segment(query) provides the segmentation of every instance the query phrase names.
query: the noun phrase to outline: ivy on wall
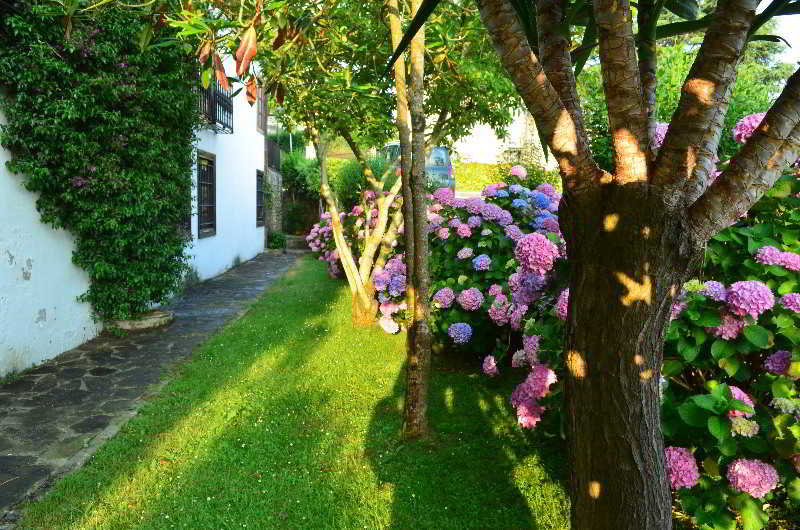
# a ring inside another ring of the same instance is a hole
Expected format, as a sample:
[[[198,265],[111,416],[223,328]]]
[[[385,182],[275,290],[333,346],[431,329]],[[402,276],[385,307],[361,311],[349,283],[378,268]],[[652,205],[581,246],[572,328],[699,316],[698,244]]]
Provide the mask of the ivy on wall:
[[[88,273],[92,284],[81,300],[91,303],[97,316],[105,320],[129,318],[166,299],[179,285],[187,266],[186,246],[190,239],[186,224],[191,212],[192,163],[194,134],[199,120],[193,65],[176,41],[164,41],[141,52],[138,42],[143,22],[141,14],[130,10],[104,9],[77,20],[67,38],[63,26],[39,4],[0,19],[0,107],[8,123],[0,128],[0,144],[13,154],[7,168],[21,177],[26,188],[39,196],[36,203],[42,222],[71,231],[77,238],[72,261]]]

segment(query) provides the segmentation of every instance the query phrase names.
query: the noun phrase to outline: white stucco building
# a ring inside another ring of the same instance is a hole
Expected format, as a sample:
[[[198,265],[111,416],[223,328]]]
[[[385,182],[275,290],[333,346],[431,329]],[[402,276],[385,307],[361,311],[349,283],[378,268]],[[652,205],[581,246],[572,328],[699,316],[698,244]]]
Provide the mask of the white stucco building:
[[[36,196],[24,189],[22,176],[10,174],[5,165],[11,155],[0,147],[0,376],[27,368],[77,346],[101,333],[102,325],[93,319],[91,307],[76,300],[89,288],[89,276],[70,261],[76,241],[70,233],[43,224],[35,207]],[[267,112],[262,97],[253,108],[247,102],[244,90],[234,97],[212,86],[200,99],[210,123],[199,134],[193,192],[194,204],[191,222],[193,241],[189,251],[191,265],[199,279],[204,280],[215,276],[263,251],[265,244],[264,170],[271,176],[273,171],[269,166],[279,166],[274,153],[267,158],[263,128]]]
[[[550,156],[545,160],[541,144],[533,117],[527,111],[521,110],[514,111],[512,122],[507,129],[505,138],[500,138],[490,126],[482,124],[475,126],[469,135],[456,142],[453,146],[453,151],[458,160],[466,162],[474,162],[492,164],[522,161],[537,162],[547,169],[553,169],[557,167],[554,157]],[[525,160],[531,157],[535,160]]]

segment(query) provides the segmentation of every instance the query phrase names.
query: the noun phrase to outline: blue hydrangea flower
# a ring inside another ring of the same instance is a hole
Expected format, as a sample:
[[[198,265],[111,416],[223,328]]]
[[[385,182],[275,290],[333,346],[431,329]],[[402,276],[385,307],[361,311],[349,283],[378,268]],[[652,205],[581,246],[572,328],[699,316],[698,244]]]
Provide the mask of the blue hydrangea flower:
[[[486,254],[482,254],[472,259],[472,262],[474,270],[479,271],[484,271],[489,270],[492,261],[490,257]]]
[[[529,206],[529,203],[523,199],[519,198],[517,198],[512,201],[512,207],[517,208],[524,208]]]
[[[494,195],[496,197],[506,198],[510,196],[509,195],[508,191],[504,190],[500,189],[502,190],[497,190]]]
[[[533,201],[537,207],[545,209],[549,207],[551,203],[551,198],[544,194],[538,191],[533,191],[530,196]]]

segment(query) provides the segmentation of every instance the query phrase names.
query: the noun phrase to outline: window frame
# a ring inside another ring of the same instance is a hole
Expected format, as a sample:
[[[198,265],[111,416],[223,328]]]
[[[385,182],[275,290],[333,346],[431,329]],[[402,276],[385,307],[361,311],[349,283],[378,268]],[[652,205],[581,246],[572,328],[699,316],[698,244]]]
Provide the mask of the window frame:
[[[256,130],[265,135],[267,134],[268,120],[268,100],[265,88],[263,87],[257,87],[257,98],[256,105],[257,109],[256,124]]]
[[[256,227],[264,227],[265,225],[266,218],[265,183],[265,172],[257,168],[256,173]]]
[[[216,156],[212,153],[198,150],[197,159],[197,215],[198,239],[215,236],[217,232],[217,189],[216,166]],[[211,169],[210,174],[210,178],[205,179],[205,183],[200,177],[207,176],[201,169],[204,160]],[[213,218],[210,222],[204,218],[204,211],[209,206],[213,212]],[[211,201],[209,204],[207,195],[208,191],[210,187]]]

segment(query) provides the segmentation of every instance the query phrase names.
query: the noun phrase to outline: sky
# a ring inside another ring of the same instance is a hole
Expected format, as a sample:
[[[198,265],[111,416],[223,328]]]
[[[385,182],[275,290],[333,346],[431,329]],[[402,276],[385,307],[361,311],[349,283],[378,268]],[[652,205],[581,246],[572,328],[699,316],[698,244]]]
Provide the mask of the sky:
[[[786,50],[782,56],[784,61],[796,64],[800,59],[800,15],[790,15],[786,16],[777,17],[778,23],[778,30],[777,34],[783,37],[790,43],[791,47]]]

